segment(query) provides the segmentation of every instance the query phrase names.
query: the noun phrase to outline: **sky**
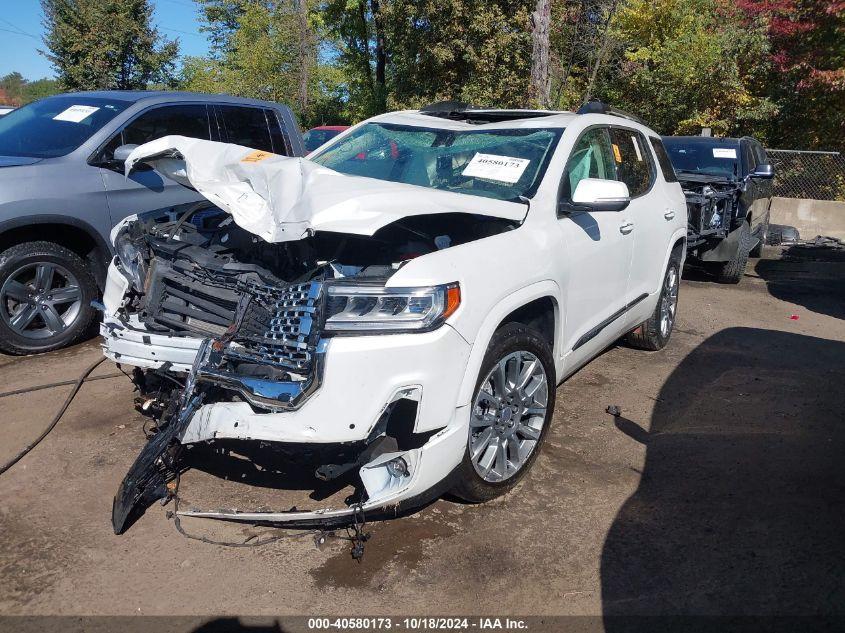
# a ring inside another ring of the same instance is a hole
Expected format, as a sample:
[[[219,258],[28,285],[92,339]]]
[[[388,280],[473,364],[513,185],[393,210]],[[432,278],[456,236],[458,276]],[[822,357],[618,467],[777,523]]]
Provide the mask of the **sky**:
[[[0,0],[0,77],[16,70],[29,80],[56,76],[48,60],[37,51],[44,48],[43,41],[42,12],[39,0]],[[154,7],[154,21],[161,34],[170,39],[178,39],[180,43],[180,55],[204,55],[209,48],[205,35],[199,33],[196,5],[192,0],[151,0]]]

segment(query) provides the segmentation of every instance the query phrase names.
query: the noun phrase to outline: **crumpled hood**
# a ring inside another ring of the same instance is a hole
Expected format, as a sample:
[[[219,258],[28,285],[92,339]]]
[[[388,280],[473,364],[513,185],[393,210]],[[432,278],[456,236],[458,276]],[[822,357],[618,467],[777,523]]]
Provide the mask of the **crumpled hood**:
[[[404,217],[442,213],[469,213],[522,221],[527,213],[527,205],[342,174],[302,158],[289,158],[236,145],[176,136],[167,136],[139,146],[127,158],[125,168],[127,176],[138,163],[150,164],[162,174],[184,185],[192,187],[214,204],[230,214],[238,225],[272,243],[301,239],[312,231],[327,231],[371,235],[381,228]]]

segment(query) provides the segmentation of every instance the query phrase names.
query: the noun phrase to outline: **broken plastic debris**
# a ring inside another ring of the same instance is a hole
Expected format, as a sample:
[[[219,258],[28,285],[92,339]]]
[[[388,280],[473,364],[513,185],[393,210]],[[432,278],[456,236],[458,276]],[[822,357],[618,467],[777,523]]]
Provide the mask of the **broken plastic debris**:
[[[788,318],[791,320],[799,320],[799,315],[795,314],[793,314]]]

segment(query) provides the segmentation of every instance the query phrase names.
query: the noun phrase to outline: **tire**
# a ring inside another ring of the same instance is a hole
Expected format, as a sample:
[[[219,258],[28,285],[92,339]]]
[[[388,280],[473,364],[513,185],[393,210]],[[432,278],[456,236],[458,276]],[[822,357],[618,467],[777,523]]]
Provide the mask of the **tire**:
[[[766,244],[768,239],[769,229],[769,224],[768,219],[761,228],[760,237],[758,244],[751,249],[749,253],[749,257],[758,258],[762,257],[763,252],[763,248]]]
[[[476,503],[493,499],[512,489],[530,469],[540,449],[550,424],[555,402],[555,381],[554,364],[550,346],[538,331],[519,323],[510,323],[503,326],[494,334],[484,358],[474,393],[470,424],[463,459],[456,472],[456,482],[451,493],[466,501]],[[510,372],[528,375],[527,386],[515,390],[501,389],[498,371],[494,382],[493,373],[503,360],[505,369],[504,385],[509,386],[512,382]],[[488,463],[492,447],[492,455],[498,458],[489,463],[486,475],[481,475]],[[473,447],[481,451],[475,461],[472,456]],[[504,447],[504,460],[497,447]],[[507,406],[511,397],[516,408]],[[515,467],[513,457],[521,462]],[[514,391],[524,398],[513,397]],[[485,444],[484,435],[490,439]]]
[[[659,297],[654,311],[650,317],[636,329],[626,335],[625,340],[627,344],[634,348],[651,351],[657,351],[663,349],[670,339],[673,329],[677,312],[678,294],[681,274],[680,267],[680,256],[673,252],[668,265],[663,280]]]
[[[720,283],[731,284],[738,284],[743,277],[751,248],[751,243],[752,239],[748,222],[746,221],[741,226],[739,230],[741,231],[736,252],[731,260],[721,264],[717,270],[717,278]]]
[[[96,313],[89,303],[99,296],[92,272],[79,255],[55,243],[43,241],[17,244],[0,253],[0,351],[18,355],[51,351],[65,347],[78,341],[88,333]]]

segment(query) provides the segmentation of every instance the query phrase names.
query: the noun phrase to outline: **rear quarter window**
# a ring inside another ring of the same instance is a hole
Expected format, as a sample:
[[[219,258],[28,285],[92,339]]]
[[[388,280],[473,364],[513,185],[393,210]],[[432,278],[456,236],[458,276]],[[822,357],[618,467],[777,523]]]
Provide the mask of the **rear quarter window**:
[[[267,120],[263,109],[258,107],[245,107],[224,105],[220,107],[229,142],[235,144],[259,150],[270,152],[274,151],[273,145]]]
[[[654,150],[662,174],[666,182],[678,182],[676,173],[666,150],[661,140],[655,137],[649,137],[649,140]]]

